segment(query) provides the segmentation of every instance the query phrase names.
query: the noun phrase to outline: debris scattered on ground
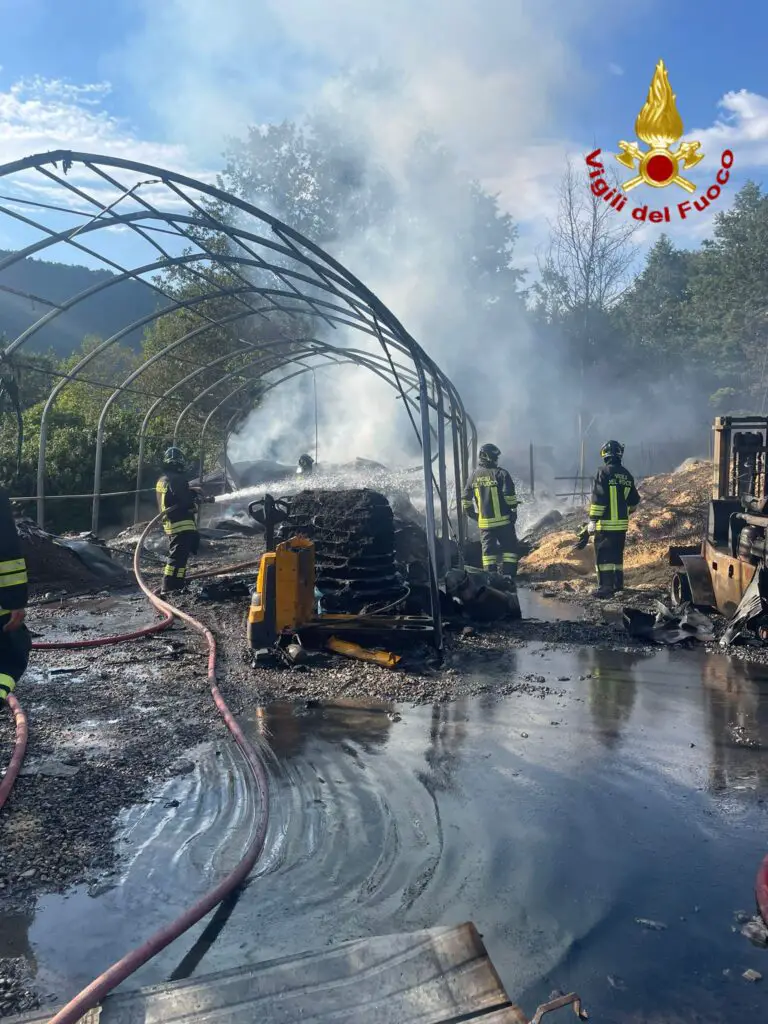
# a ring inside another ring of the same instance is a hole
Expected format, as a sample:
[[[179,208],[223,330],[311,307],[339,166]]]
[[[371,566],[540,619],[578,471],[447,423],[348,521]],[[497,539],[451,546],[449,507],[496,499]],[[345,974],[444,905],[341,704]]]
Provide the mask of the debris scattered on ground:
[[[92,572],[71,548],[54,536],[40,529],[32,520],[22,519],[17,521],[22,553],[26,561],[31,595],[43,595],[52,590],[61,591],[62,589],[71,594],[100,590],[105,586],[104,575]]]
[[[762,645],[763,641],[758,634],[758,630],[766,621],[768,609],[768,570],[760,566],[755,573],[740,602],[720,642],[725,647],[738,643],[758,645]]]
[[[741,930],[741,934],[753,944],[761,948],[768,948],[768,928],[763,920],[758,915],[743,923]]]
[[[659,931],[667,930],[667,925],[661,922],[642,918],[635,918],[635,923],[648,930]]]
[[[712,642],[714,638],[714,626],[710,618],[687,603],[673,609],[661,602],[656,602],[656,614],[652,615],[637,609],[628,607],[623,610],[623,623],[629,635],[635,638],[648,640],[653,643],[663,645],[674,645],[697,641],[703,643]]]
[[[746,980],[754,983],[761,981],[763,977],[761,973],[753,969],[747,969],[741,976]]]

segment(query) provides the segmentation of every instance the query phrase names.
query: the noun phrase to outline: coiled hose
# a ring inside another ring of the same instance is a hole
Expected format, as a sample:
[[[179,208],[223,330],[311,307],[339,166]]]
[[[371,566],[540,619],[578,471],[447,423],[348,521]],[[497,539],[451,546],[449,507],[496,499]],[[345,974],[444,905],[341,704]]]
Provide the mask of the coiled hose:
[[[165,628],[176,618],[187,623],[203,635],[208,648],[207,677],[212,697],[243,756],[258,789],[262,808],[260,820],[241,861],[222,881],[168,926],[160,930],[101,974],[51,1018],[49,1024],[76,1024],[86,1012],[97,1006],[106,995],[205,916],[245,880],[260,856],[265,841],[269,814],[269,792],[267,776],[260,757],[241,729],[224,700],[216,681],[217,648],[215,638],[208,628],[188,613],[169,604],[150,590],[144,581],[140,568],[140,556],[143,545],[151,529],[162,517],[162,512],[148,524],[138,542],[134,553],[133,568],[139,587],[151,603],[165,617],[161,623],[131,633],[85,641],[33,644],[36,649],[95,647],[131,640]],[[0,808],[12,788],[23,758],[27,735],[26,717],[13,696],[7,700],[16,720],[17,737],[11,763],[0,787]]]

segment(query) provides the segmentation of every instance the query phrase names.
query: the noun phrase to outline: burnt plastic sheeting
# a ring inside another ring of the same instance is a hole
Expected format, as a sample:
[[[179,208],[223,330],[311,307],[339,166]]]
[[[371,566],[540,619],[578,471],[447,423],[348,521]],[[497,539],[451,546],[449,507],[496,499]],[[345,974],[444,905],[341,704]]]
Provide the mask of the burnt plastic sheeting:
[[[768,569],[759,566],[720,642],[723,647],[741,643],[757,645],[762,643],[755,632],[759,625],[768,622]]]
[[[657,611],[655,615],[632,608],[624,608],[622,615],[624,627],[633,638],[646,640],[661,645],[673,645],[691,642],[711,642],[714,638],[714,628],[710,619],[687,603],[672,609],[660,602],[656,602]]]

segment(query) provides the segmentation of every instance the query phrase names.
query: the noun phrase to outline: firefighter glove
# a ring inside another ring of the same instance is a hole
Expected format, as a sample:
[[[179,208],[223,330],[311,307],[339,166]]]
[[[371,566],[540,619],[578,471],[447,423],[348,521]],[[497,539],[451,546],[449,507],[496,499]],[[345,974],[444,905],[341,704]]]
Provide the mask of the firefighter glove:
[[[596,532],[596,523],[594,520],[590,520],[587,526],[587,531],[590,536]]]

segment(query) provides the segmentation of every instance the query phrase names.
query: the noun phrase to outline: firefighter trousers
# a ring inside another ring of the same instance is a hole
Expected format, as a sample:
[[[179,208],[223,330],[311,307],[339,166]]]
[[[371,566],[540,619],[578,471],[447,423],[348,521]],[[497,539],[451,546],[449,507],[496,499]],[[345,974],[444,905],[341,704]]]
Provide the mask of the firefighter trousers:
[[[198,531],[189,530],[169,535],[169,550],[164,569],[161,593],[165,594],[182,589],[186,584],[187,565],[190,555],[196,554],[199,549],[200,536]]]
[[[596,568],[599,588],[608,591],[618,591],[624,588],[624,576],[623,563],[626,535],[626,531],[595,532],[594,539]]]
[[[483,569],[487,572],[499,571],[510,577],[515,577],[517,573],[519,557],[517,551],[517,539],[515,526],[509,523],[494,528],[481,530],[481,538]]]
[[[0,616],[0,701],[4,700],[10,692],[14,690],[16,684],[26,670],[31,649],[31,635],[25,625],[11,632],[3,632],[2,628],[9,620],[8,614]]]

